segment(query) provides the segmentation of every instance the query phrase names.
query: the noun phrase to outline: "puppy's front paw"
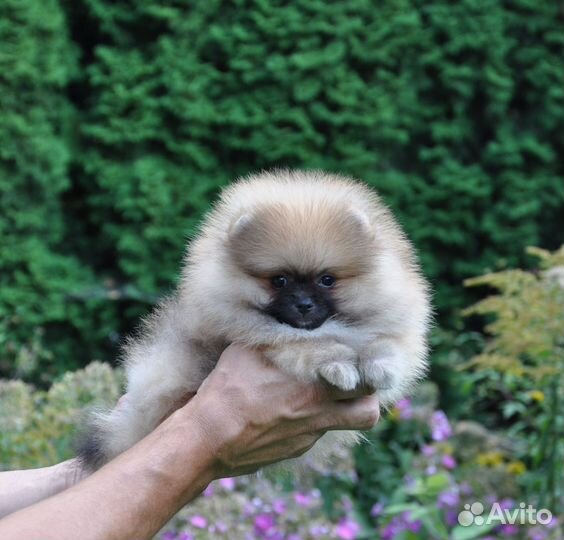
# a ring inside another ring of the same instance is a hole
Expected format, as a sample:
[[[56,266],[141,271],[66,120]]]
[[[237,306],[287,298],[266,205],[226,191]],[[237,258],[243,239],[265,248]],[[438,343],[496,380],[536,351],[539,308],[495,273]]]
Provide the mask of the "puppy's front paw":
[[[348,346],[341,344],[334,344],[323,351],[323,357],[317,369],[318,375],[332,385],[344,390],[351,390],[358,386],[360,379],[360,374],[357,367],[358,361],[358,356],[356,352]]]
[[[345,362],[333,361],[321,366],[319,370],[319,375],[332,385],[337,387],[342,390],[352,390],[357,387],[360,382],[360,375],[355,365]]]
[[[388,360],[380,358],[376,358],[374,359],[367,359],[362,361],[360,367],[360,371],[363,383],[369,388],[370,388],[377,392],[379,391],[390,390],[394,388],[397,382],[396,379],[396,373],[393,368],[393,364]]]

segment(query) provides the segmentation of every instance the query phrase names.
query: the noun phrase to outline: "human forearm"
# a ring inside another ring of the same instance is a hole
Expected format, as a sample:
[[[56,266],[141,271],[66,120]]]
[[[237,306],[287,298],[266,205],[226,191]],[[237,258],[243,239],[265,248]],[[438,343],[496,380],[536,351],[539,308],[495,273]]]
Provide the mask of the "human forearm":
[[[312,385],[301,383],[264,361],[258,353],[231,346],[222,355],[217,365],[188,404],[175,412],[143,440],[78,485],[44,501],[10,515],[0,522],[0,539],[51,540],[140,540],[150,538],[180,508],[195,497],[215,478],[246,474],[274,462],[304,454],[325,431],[335,429],[369,429],[377,421],[379,413],[378,401],[373,397],[360,397],[364,391],[338,392],[324,384]]]
[[[52,496],[72,486],[87,475],[75,458],[52,466],[34,469],[3,472],[0,476],[0,519],[9,514]]]
[[[187,407],[175,413],[141,442],[93,475],[74,487],[23,511],[14,513],[0,522],[0,538],[6,539],[19,538],[49,540],[61,540],[79,538],[86,540],[117,540],[150,538],[178,509],[198,495],[213,478],[213,466],[200,425],[191,415]]]

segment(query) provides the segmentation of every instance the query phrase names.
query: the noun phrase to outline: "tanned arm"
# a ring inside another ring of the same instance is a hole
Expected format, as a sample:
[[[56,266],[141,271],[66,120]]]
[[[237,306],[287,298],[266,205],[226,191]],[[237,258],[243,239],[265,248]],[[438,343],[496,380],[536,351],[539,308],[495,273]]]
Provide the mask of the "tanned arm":
[[[231,345],[222,356],[216,367],[189,403],[169,416],[158,428],[129,450],[75,486],[47,499],[12,514],[0,521],[0,538],[7,540],[24,538],[28,540],[134,540],[149,539],[184,505],[195,498],[213,479],[252,472],[263,466],[283,459],[300,455],[309,449],[324,432],[331,429],[368,429],[374,425],[379,415],[378,404],[374,397],[361,396],[361,392],[337,393],[321,385],[304,385],[264,362],[260,355]]]

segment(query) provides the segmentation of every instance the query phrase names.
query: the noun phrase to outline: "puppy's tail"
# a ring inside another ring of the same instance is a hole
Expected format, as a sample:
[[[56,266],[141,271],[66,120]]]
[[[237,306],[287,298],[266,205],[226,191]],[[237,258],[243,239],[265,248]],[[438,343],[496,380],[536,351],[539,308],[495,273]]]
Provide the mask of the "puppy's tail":
[[[91,471],[97,470],[99,468],[109,460],[105,450],[105,431],[100,423],[95,421],[95,413],[91,412],[85,421],[84,425],[80,430],[75,443],[75,452],[83,467]]]
[[[140,434],[140,427],[135,424],[139,422],[139,417],[126,405],[109,411],[93,410],[88,413],[84,422],[84,427],[80,430],[75,444],[76,454],[85,468],[91,471],[96,470],[137,442],[144,434]]]

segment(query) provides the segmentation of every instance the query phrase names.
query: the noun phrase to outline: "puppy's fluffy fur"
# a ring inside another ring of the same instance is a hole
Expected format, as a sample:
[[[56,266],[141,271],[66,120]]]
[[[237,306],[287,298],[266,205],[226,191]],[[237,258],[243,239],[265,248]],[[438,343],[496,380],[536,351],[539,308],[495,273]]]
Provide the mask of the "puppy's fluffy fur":
[[[80,454],[91,467],[100,466],[148,434],[185,394],[196,391],[228,344],[235,342],[261,349],[270,361],[304,381],[324,380],[346,391],[363,383],[373,387],[385,407],[404,396],[424,373],[426,366],[426,337],[430,316],[428,289],[419,271],[412,247],[387,208],[373,191],[354,181],[326,173],[278,171],[249,177],[225,189],[218,204],[208,215],[187,254],[178,291],[147,320],[137,338],[131,340],[124,351],[127,376],[127,399],[124,405],[110,412],[96,414]],[[359,438],[355,432],[333,432],[323,437],[312,450],[324,455],[336,439],[351,444]]]

